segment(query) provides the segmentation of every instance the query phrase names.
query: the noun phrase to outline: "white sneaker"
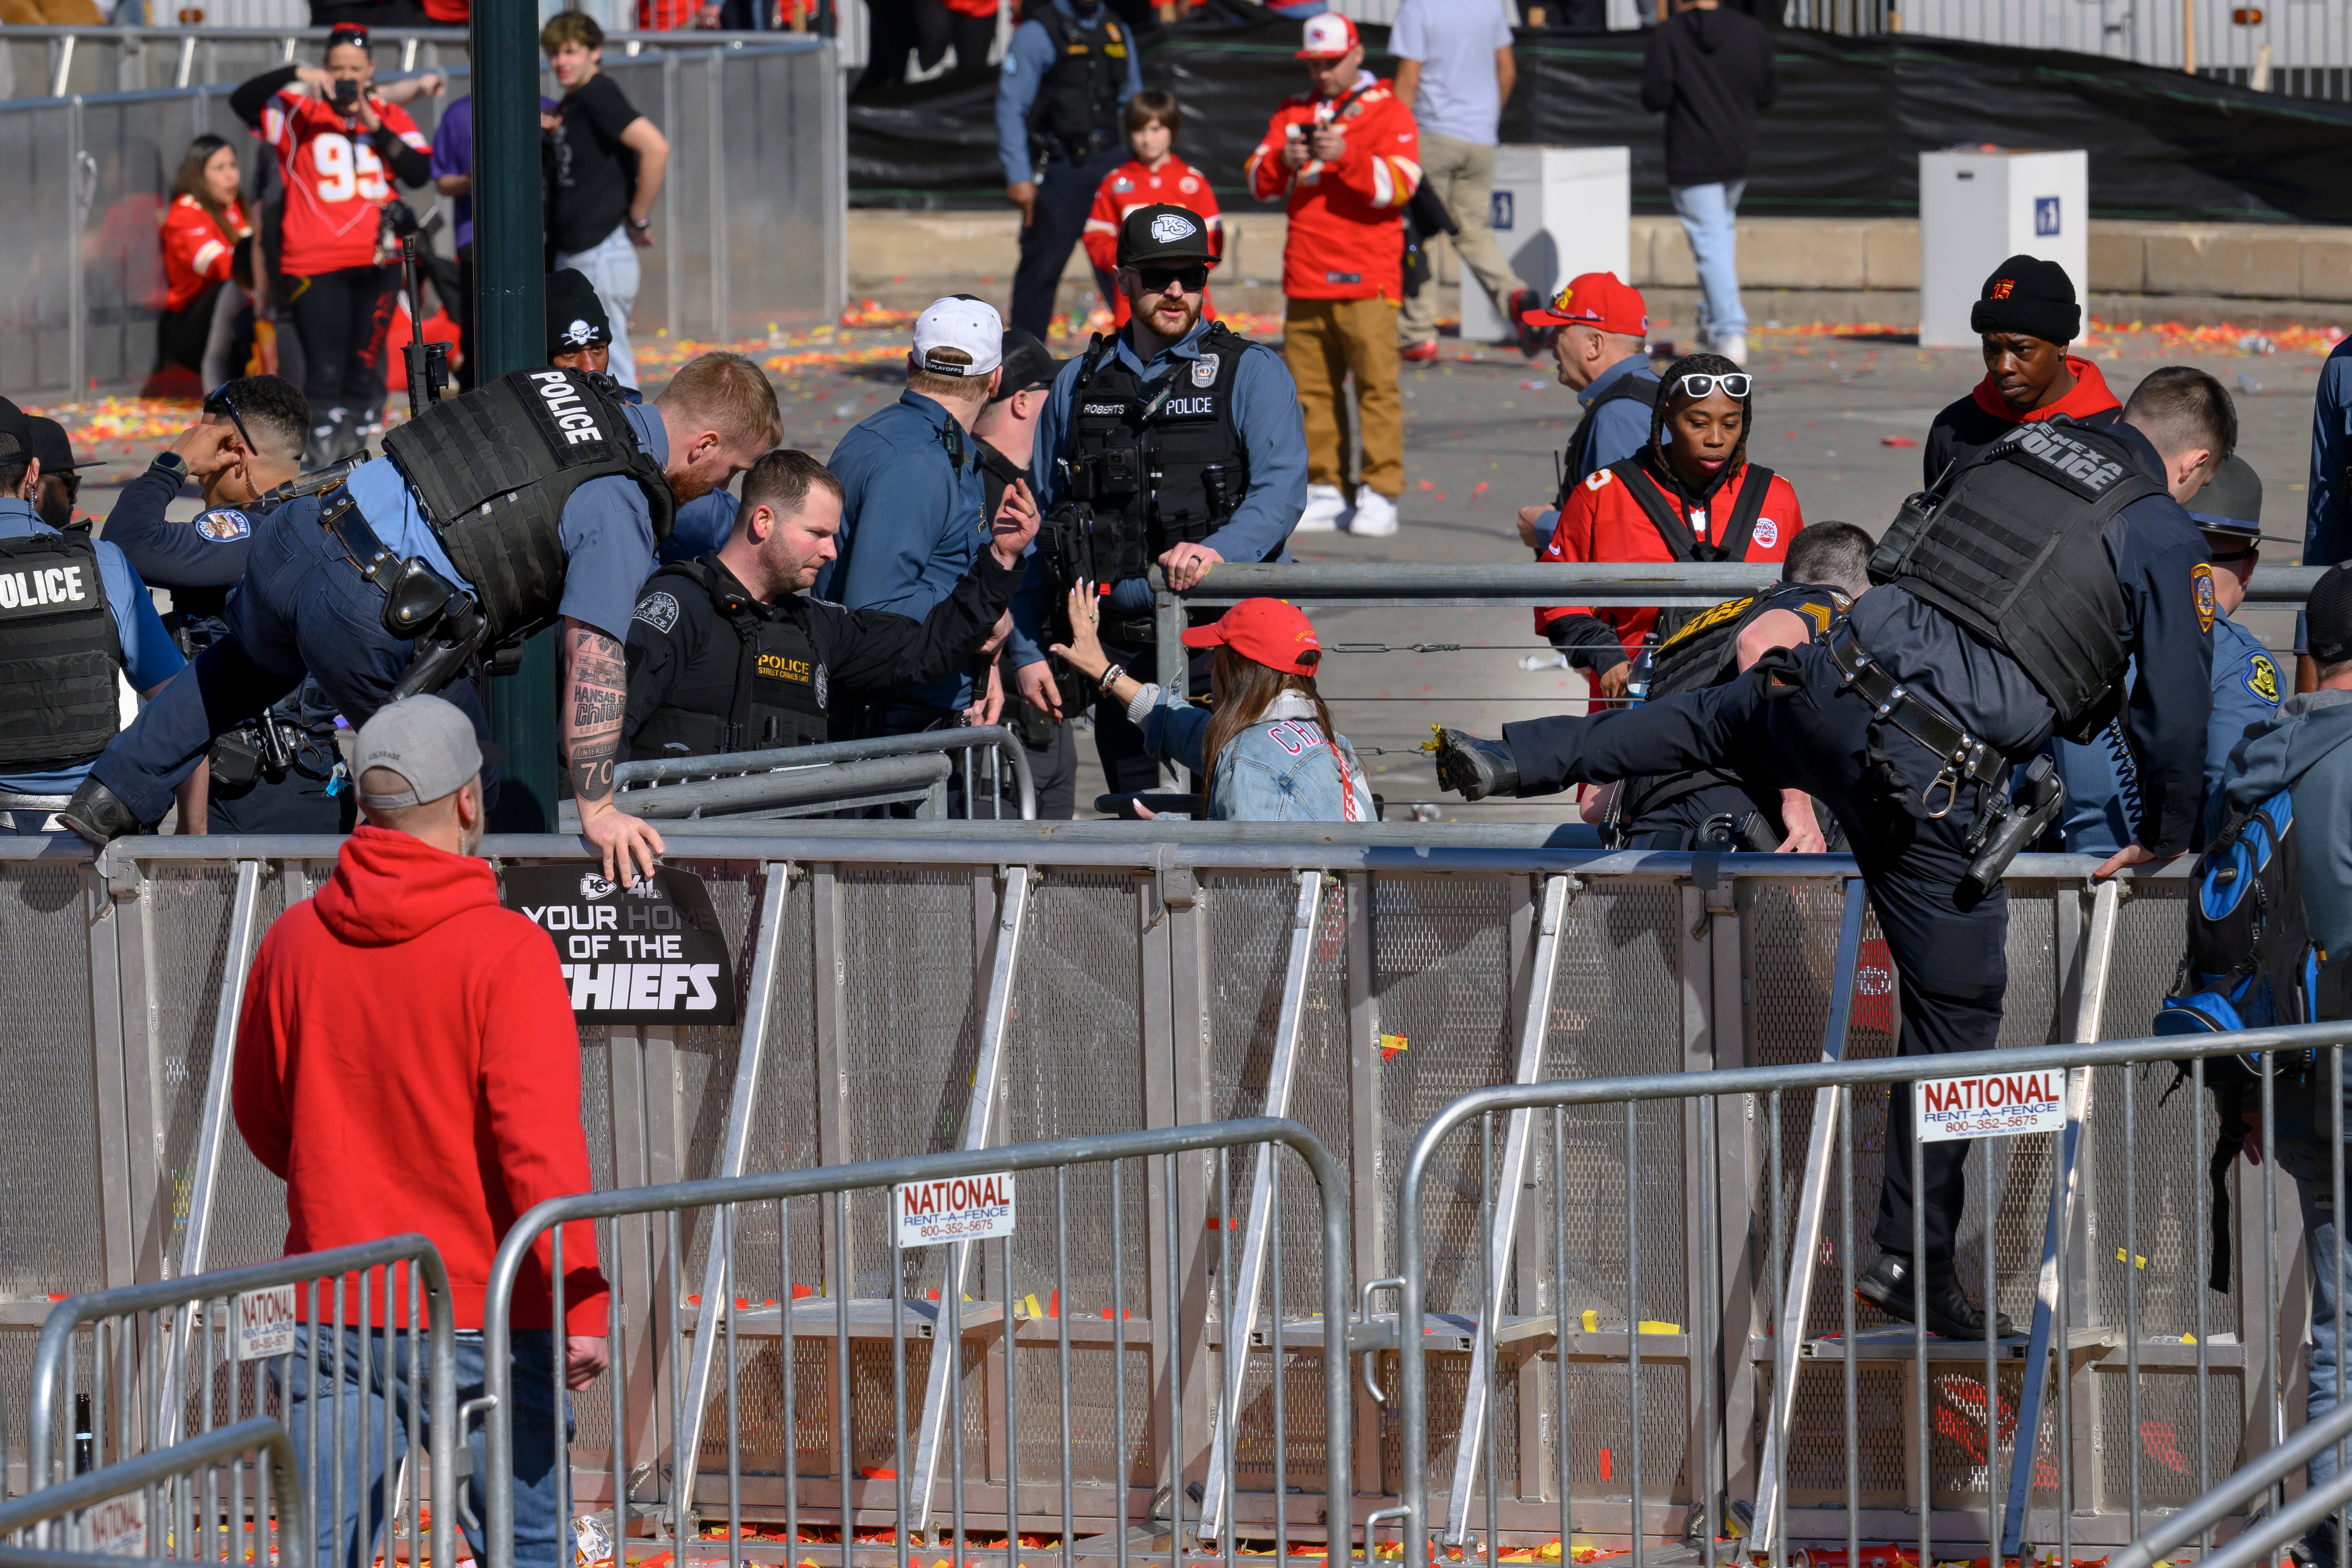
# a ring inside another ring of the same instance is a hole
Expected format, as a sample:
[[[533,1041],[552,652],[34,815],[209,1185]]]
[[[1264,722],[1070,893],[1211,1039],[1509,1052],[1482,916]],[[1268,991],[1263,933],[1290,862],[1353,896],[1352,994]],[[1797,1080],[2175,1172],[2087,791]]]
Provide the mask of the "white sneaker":
[[[1748,348],[1744,333],[1734,333],[1721,340],[1716,346],[1714,352],[1739,365],[1745,367],[1748,353]]]
[[[1335,485],[1309,484],[1305,510],[1294,528],[1293,532],[1315,532],[1334,531],[1339,529],[1349,509],[1344,493]]]
[[[1398,531],[1399,522],[1395,503],[1390,499],[1366,488],[1360,489],[1358,503],[1349,527],[1349,533],[1362,537],[1387,537]]]

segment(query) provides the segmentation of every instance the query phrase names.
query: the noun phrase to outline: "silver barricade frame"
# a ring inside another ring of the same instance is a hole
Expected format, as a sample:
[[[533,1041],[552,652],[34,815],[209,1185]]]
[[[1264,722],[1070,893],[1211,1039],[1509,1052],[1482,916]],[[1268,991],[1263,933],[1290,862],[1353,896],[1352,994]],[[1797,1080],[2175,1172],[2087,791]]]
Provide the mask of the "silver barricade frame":
[[[257,1453],[266,1458],[252,1492],[252,1561],[285,1568],[309,1568],[312,1559],[310,1525],[291,1440],[282,1425],[268,1416],[256,1416],[191,1437],[180,1444],[86,1473],[0,1505],[0,1535],[19,1536],[28,1529],[47,1534],[57,1521],[67,1520],[67,1541],[62,1546],[0,1544],[0,1561],[16,1568],[93,1568],[131,1559],[215,1558],[217,1529],[208,1516],[202,1525],[206,1548],[199,1552],[192,1536],[173,1535],[201,1509],[208,1514],[222,1505],[218,1483],[209,1474],[226,1460],[231,1468],[226,1502],[231,1529],[242,1526],[246,1505],[244,1454]],[[72,1517],[108,1500],[135,1496],[140,1500],[138,1550],[124,1553],[117,1542],[102,1552],[77,1549],[85,1526]],[[194,1502],[194,1478],[206,1475],[203,1503],[181,1509],[183,1496]],[[236,1561],[237,1542],[218,1544],[216,1560]]]

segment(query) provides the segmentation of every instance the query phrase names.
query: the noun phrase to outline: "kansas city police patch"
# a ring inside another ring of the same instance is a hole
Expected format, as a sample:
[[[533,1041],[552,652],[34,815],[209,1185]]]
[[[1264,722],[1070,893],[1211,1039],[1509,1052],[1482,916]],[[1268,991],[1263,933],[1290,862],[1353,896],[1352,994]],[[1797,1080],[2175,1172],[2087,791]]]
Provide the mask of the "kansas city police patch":
[[[229,542],[248,538],[251,532],[251,522],[243,511],[228,509],[220,509],[205,512],[194,520],[194,527],[200,537],[210,542]]]
[[[675,626],[679,612],[678,601],[667,591],[658,591],[647,595],[636,605],[634,618],[648,625],[658,632],[667,634]]]
[[[2210,565],[2200,563],[2192,568],[2191,587],[2196,612],[2201,631],[2210,634],[2216,613],[2216,599]]]
[[[2260,700],[2274,705],[2280,701],[2280,693],[2276,668],[2271,658],[2263,653],[2250,656],[2242,679],[2247,689]]]

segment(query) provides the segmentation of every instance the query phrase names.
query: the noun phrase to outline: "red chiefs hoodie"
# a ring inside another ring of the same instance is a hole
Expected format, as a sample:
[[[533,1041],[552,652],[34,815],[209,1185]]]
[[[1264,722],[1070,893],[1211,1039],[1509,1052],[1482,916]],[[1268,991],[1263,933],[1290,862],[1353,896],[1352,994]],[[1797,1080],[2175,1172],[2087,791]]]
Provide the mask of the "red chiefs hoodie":
[[[485,1286],[496,1248],[517,1217],[544,1199],[588,1191],[593,1184],[580,1115],[580,1046],[552,942],[530,921],[499,907],[496,879],[486,861],[446,853],[404,833],[363,825],[345,842],[328,886],[287,911],[263,938],[246,989],[232,1081],[236,1121],[258,1161],[287,1182],[287,1256],[415,1231],[435,1241],[448,1269],[458,1329],[481,1328]],[[566,1309],[571,1333],[604,1333],[607,1304],[591,1224],[565,1227]],[[551,1326],[551,1238],[542,1237],[517,1283],[511,1326],[543,1329]]]

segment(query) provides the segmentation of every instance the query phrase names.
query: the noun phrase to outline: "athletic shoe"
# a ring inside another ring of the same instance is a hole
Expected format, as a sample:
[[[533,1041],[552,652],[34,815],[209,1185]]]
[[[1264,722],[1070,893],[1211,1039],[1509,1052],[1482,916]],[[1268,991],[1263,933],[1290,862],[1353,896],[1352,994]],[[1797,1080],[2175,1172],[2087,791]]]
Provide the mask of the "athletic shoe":
[[[1733,333],[1722,339],[1713,352],[1744,367],[1747,361],[1748,348],[1744,333]]]
[[[1318,532],[1338,531],[1349,510],[1344,493],[1336,486],[1311,484],[1307,488],[1307,506],[1294,528],[1293,532]]]
[[[1426,747],[1433,752],[1439,787],[1459,792],[1466,801],[1476,801],[1498,795],[1516,795],[1521,779],[1513,754],[1504,743],[1434,725],[1436,739]]]
[[[1402,346],[1400,350],[1400,357],[1402,362],[1414,363],[1430,363],[1438,359],[1440,351],[1437,342],[1433,338]]]
[[[1360,487],[1357,503],[1348,525],[1348,531],[1357,536],[1379,538],[1393,535],[1398,531],[1399,523],[1394,501],[1365,487]]]
[[[1927,1331],[1950,1339],[1979,1341],[1985,1339],[1985,1312],[1967,1298],[1955,1271],[1931,1273],[1927,1284],[1924,1317]],[[1915,1272],[1907,1259],[1883,1252],[1855,1281],[1855,1297],[1876,1307],[1901,1324],[1915,1321]],[[2008,1338],[2018,1332],[2010,1319],[1997,1311],[1993,1315],[1993,1339]]]
[[[142,832],[144,826],[121,798],[93,776],[86,776],[65,808],[58,814],[60,821],[95,847],[102,847],[116,838]]]
[[[1511,293],[1507,310],[1507,319],[1515,329],[1517,347],[1525,358],[1535,359],[1544,349],[1550,329],[1528,322],[1524,313],[1545,304],[1543,297],[1531,288],[1522,288]]]

